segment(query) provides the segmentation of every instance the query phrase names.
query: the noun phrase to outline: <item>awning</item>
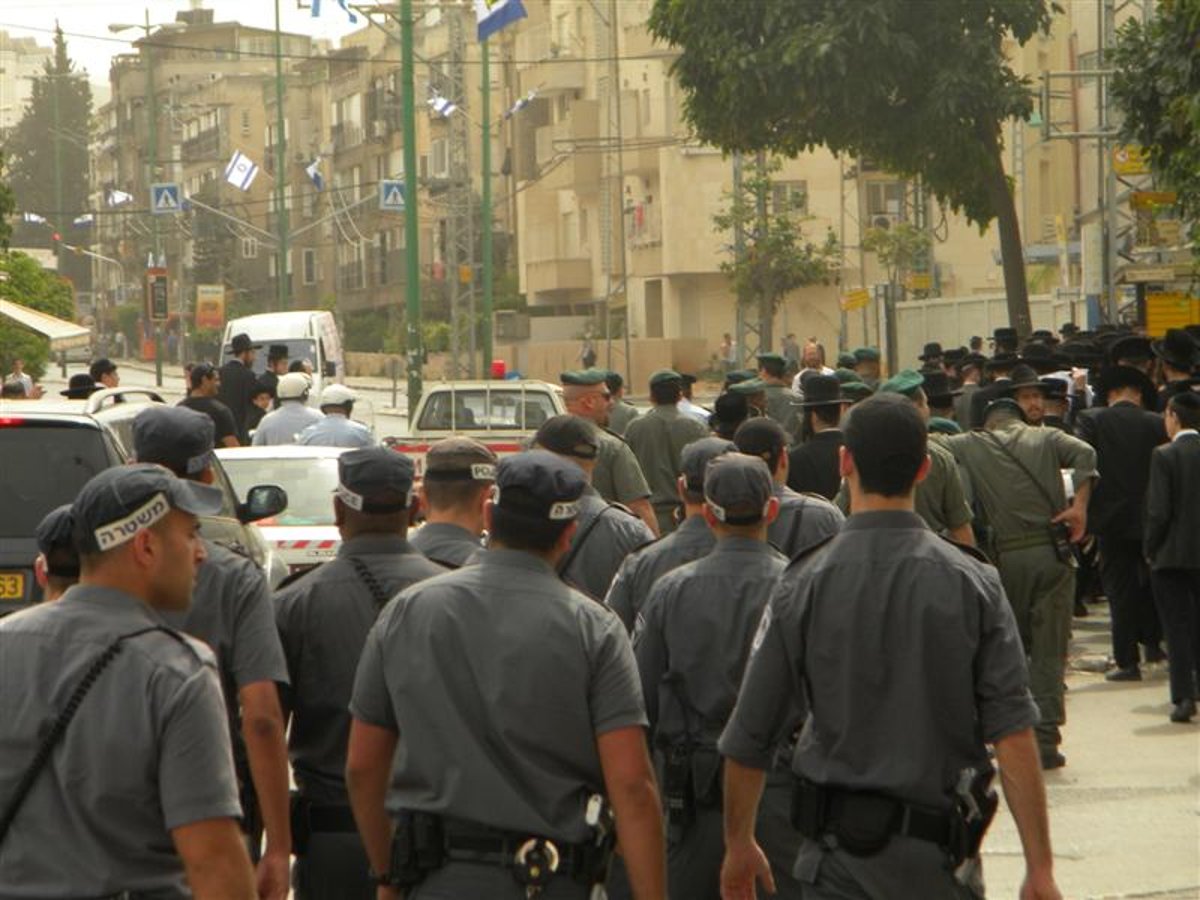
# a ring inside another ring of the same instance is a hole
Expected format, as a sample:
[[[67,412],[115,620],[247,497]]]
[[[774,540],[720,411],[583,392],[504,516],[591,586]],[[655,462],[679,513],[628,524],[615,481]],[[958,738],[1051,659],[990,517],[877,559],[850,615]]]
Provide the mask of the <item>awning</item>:
[[[74,348],[91,346],[92,330],[76,323],[64,320],[13,302],[0,299],[0,314],[32,330],[49,338],[51,351],[56,352]]]

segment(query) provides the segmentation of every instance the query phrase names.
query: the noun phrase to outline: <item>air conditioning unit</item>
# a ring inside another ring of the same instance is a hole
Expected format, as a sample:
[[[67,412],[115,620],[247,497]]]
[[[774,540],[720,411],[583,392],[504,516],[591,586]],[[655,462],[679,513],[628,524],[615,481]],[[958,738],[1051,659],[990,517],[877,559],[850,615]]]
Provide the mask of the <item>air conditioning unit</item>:
[[[371,138],[378,140],[382,140],[386,138],[388,134],[388,129],[386,120],[380,119],[376,119],[371,122]]]
[[[891,229],[898,222],[898,216],[890,214],[873,214],[871,217],[871,227],[876,229],[887,230]]]

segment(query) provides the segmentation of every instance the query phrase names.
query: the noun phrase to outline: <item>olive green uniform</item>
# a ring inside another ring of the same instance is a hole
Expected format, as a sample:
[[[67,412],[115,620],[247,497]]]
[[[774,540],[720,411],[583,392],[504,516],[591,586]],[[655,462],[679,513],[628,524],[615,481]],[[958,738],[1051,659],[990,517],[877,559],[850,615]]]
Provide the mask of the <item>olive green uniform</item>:
[[[970,523],[973,517],[971,509],[955,457],[942,442],[931,441],[926,448],[931,462],[927,477],[917,485],[915,496],[915,511],[934,532],[945,534]],[[835,502],[844,513],[849,513],[850,501],[847,483],[843,482]]]
[[[770,382],[765,382],[764,391],[766,398],[766,412],[767,416],[780,424],[788,435],[790,441],[797,442],[800,429],[800,412],[799,399],[793,391],[787,386]]]
[[[623,435],[628,426],[639,414],[637,408],[624,400],[618,400],[613,406],[609,416],[609,430],[618,435]]]
[[[620,436],[606,429],[597,428],[598,450],[591,484],[605,500],[627,505],[650,496],[651,491],[638,459],[627,443]]]
[[[708,436],[709,432],[698,420],[679,411],[674,404],[656,406],[630,423],[626,433],[626,440],[635,455],[650,486],[650,495],[661,534],[667,534],[675,529],[674,512],[681,504],[677,489],[677,478],[681,470],[681,455],[683,447],[692,442]],[[593,485],[604,495],[593,475]]]

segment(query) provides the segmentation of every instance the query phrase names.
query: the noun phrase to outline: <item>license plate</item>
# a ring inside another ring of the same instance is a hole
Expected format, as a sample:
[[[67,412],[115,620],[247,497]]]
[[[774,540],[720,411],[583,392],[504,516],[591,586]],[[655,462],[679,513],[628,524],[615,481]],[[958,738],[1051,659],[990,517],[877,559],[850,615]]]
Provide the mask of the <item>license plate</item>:
[[[0,572],[0,600],[20,600],[24,598],[25,578],[24,573]]]

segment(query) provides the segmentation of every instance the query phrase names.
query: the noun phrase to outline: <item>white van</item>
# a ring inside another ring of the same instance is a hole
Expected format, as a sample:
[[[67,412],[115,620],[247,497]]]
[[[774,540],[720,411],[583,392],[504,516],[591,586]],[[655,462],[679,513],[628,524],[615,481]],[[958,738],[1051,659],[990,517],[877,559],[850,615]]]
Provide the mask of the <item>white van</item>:
[[[324,386],[334,382],[344,382],[345,366],[343,348],[332,312],[315,310],[296,311],[267,313],[230,320],[225,326],[221,351],[221,364],[231,358],[231,343],[234,335],[246,333],[254,343],[262,345],[256,355],[253,370],[260,375],[265,371],[269,345],[275,344],[286,345],[290,362],[302,359],[309,360],[313,368],[313,387],[310,393],[310,404],[315,404]]]

